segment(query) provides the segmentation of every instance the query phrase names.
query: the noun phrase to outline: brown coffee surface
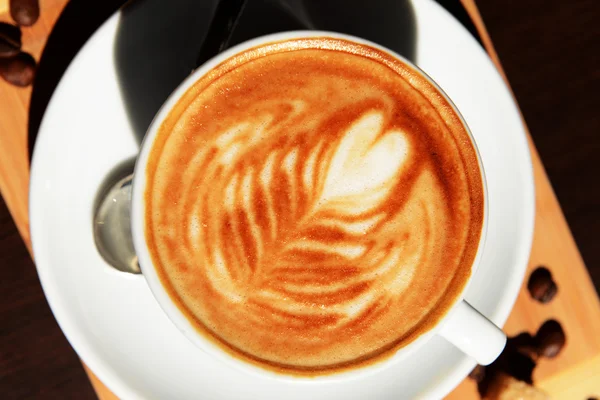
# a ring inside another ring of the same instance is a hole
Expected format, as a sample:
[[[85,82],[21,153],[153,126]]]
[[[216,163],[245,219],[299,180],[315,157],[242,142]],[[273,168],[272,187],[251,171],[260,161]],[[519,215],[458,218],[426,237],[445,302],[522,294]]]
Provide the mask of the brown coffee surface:
[[[479,243],[483,220],[483,188],[476,153],[460,118],[433,85],[402,62],[378,49],[339,39],[313,38],[267,44],[244,52],[221,63],[194,84],[178,102],[160,128],[152,146],[147,169],[145,200],[145,234],[153,263],[169,295],[198,331],[233,355],[260,366],[292,374],[319,374],[353,368],[385,358],[429,329],[445,314],[468,280]]]

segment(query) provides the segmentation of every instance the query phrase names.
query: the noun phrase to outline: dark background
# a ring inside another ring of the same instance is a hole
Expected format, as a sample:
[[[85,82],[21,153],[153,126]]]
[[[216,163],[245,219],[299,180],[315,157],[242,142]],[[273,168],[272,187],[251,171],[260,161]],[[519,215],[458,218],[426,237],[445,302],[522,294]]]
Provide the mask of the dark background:
[[[478,5],[562,207],[596,287],[600,289],[600,252],[597,246],[600,228],[600,192],[598,163],[600,156],[600,101],[600,29],[597,21],[600,14],[600,3],[596,0],[479,0]],[[34,265],[3,202],[0,198],[0,356],[0,392],[3,399],[35,398],[40,399],[93,399],[95,395],[76,355],[57,326],[42,292]]]

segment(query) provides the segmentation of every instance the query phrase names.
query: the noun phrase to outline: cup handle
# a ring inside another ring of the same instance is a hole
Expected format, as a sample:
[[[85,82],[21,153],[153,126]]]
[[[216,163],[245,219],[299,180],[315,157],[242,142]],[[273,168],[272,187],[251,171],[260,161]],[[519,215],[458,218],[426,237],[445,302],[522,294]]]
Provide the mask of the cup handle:
[[[462,300],[451,313],[443,324],[439,333],[444,338],[466,354],[476,360],[479,365],[488,365],[494,361],[500,354],[504,348],[507,340],[506,336],[503,331],[474,308],[466,301]]]

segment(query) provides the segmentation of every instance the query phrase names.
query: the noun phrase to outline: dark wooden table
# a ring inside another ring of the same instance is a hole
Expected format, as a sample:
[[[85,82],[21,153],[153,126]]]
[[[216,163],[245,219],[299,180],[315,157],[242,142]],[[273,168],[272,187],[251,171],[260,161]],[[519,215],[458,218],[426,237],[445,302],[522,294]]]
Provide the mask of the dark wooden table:
[[[598,97],[600,90],[600,31],[597,21],[600,14],[600,1],[592,0],[479,0],[478,5],[552,183],[596,287],[600,290],[600,251],[597,245],[600,228],[600,189],[598,185],[600,150],[600,115]],[[42,399],[72,398],[77,399],[96,398],[79,360],[55,322],[42,292],[33,263],[13,223],[4,203],[0,199],[0,397],[7,399],[37,398]]]

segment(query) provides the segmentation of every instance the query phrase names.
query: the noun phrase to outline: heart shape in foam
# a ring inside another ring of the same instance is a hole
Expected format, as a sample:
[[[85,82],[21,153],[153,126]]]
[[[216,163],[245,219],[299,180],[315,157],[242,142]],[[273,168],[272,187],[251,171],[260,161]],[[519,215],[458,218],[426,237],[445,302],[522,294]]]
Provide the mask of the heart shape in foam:
[[[345,200],[346,210],[354,214],[364,213],[373,208],[387,196],[392,188],[400,169],[408,153],[408,143],[402,132],[390,130],[382,134],[384,119],[383,115],[377,112],[364,115],[350,127],[348,131],[343,137],[331,161],[318,204],[339,198]],[[350,205],[351,200],[354,204]]]

